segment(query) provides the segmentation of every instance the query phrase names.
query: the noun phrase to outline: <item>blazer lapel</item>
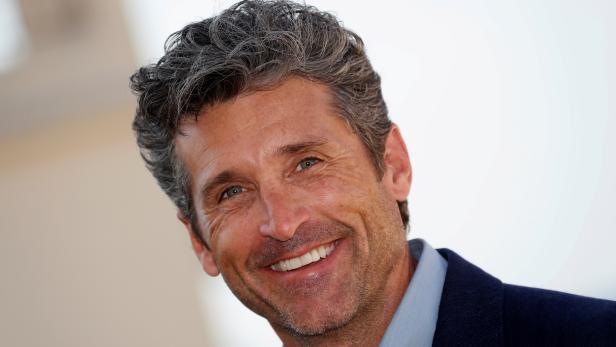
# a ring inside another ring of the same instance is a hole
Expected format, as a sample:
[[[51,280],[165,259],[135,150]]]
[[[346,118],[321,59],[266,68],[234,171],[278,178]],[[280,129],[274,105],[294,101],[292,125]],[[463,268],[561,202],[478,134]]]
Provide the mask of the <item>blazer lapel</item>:
[[[440,304],[436,329],[432,346],[503,346],[503,285],[501,281],[495,278],[468,262],[452,251],[447,249],[438,249],[439,253],[448,261],[447,272]]]

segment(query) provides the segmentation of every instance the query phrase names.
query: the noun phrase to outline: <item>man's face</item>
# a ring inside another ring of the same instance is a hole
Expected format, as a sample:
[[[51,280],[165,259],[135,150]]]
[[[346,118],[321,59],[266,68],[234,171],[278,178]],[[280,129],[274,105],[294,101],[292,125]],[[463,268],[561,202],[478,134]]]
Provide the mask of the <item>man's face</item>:
[[[176,149],[192,179],[191,191],[199,225],[211,250],[206,249],[193,237],[193,243],[206,271],[214,276],[219,271],[234,294],[249,308],[268,319],[277,331],[283,329],[302,335],[312,335],[340,327],[387,299],[383,297],[391,275],[398,267],[406,246],[404,233],[396,201],[408,192],[411,172],[401,193],[393,181],[396,177],[387,163],[383,180],[378,176],[364,146],[345,121],[336,113],[328,87],[293,77],[271,90],[250,93],[204,110],[197,120],[189,119],[180,127],[183,134],[176,137]]]

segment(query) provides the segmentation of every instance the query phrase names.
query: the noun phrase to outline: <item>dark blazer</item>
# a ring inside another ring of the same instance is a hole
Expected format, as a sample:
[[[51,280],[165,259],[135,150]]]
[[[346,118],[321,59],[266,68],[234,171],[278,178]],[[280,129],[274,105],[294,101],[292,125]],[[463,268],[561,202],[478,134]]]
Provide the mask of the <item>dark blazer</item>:
[[[616,302],[585,297],[553,291],[505,284],[468,262],[449,249],[438,249],[439,253],[448,261],[448,266],[439,311],[433,346],[522,346],[526,347],[539,346],[616,346]]]

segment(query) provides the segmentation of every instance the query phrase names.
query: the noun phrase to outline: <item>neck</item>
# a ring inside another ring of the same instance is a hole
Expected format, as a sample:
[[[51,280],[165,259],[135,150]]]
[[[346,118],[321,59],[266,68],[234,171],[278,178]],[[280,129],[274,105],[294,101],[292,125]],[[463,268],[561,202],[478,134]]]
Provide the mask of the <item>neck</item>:
[[[393,268],[379,295],[360,311],[359,310],[355,316],[349,323],[335,330],[329,331],[321,335],[313,336],[300,336],[292,334],[280,327],[273,327],[286,347],[303,346],[378,346],[388,327],[404,295],[416,268],[416,262],[411,256],[407,245],[403,255]]]

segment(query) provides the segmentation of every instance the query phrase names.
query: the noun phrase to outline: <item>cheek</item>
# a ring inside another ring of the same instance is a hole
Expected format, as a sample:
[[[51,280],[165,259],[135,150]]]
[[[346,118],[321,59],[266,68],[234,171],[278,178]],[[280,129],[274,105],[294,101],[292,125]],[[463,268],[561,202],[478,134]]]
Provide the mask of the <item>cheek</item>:
[[[369,220],[375,206],[373,206],[375,198],[375,185],[365,179],[360,181],[354,177],[344,176],[331,176],[324,180],[305,193],[314,198],[309,202],[315,211],[330,219],[338,221],[352,228],[361,234],[366,227],[366,221]]]
[[[242,224],[245,218],[246,211],[249,202],[241,199],[235,199],[241,203],[239,203],[215,206],[213,207],[203,207],[204,220],[209,234],[210,241],[212,245],[218,244],[222,238],[223,243],[227,239],[234,236],[229,234],[233,234],[236,229],[243,229]]]
[[[341,208],[348,207],[350,208],[366,206],[366,202],[370,202],[375,199],[377,192],[377,181],[372,181],[372,177],[359,177],[359,175],[342,175],[338,173],[336,174],[328,175],[311,186],[307,193],[313,195],[324,205]]]
[[[212,245],[217,263],[221,269],[227,269],[231,267],[242,267],[246,266],[246,261],[251,251],[259,242],[258,237],[257,228],[255,222],[257,219],[252,216],[249,210],[245,212],[235,213],[217,217],[212,224]]]

